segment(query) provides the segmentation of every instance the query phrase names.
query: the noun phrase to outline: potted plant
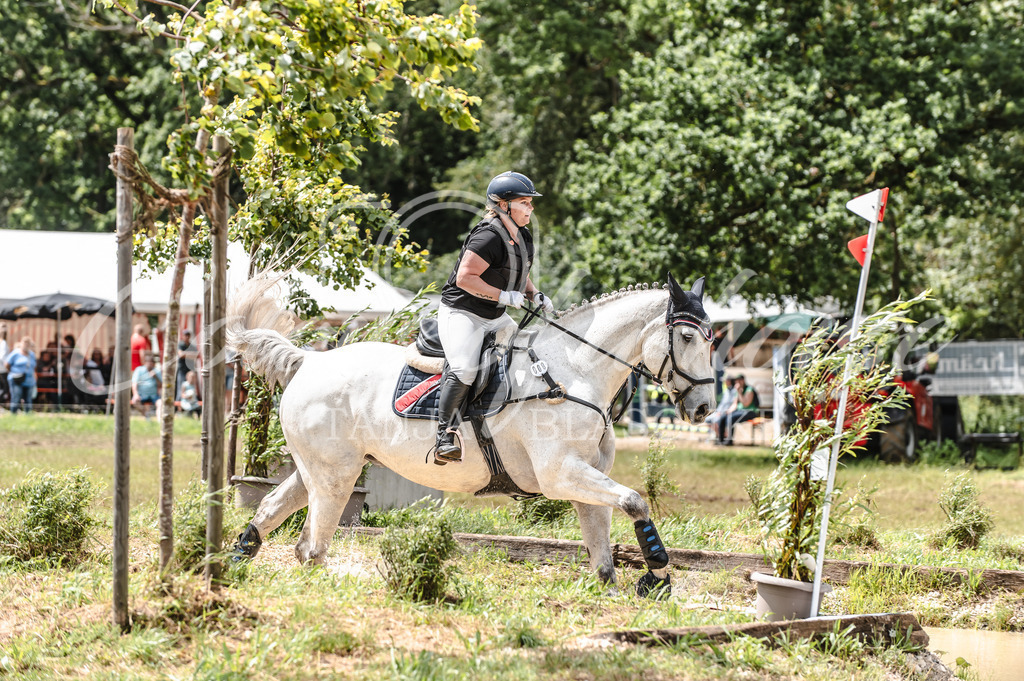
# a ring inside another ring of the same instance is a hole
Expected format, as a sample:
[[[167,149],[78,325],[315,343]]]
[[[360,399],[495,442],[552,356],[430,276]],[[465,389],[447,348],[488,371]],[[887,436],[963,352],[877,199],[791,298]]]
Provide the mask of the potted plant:
[[[274,411],[275,398],[280,392],[280,387],[273,388],[258,374],[250,374],[246,382],[247,397],[243,420],[243,474],[230,479],[237,489],[237,502],[240,507],[255,508],[266,494],[296,469],[287,449],[281,427]]]
[[[924,298],[924,294],[912,300],[891,303],[863,321],[855,338],[826,328],[816,328],[796,347],[787,375],[776,375],[775,379],[795,409],[796,422],[774,443],[778,464],[755,498],[755,509],[763,533],[762,546],[766,560],[774,566],[774,574],[752,573],[751,578],[758,586],[757,613],[774,620],[809,617],[818,539],[824,503],[828,462],[836,436],[836,419],[842,388],[849,389],[843,430],[839,437],[839,457],[854,455],[863,447],[868,435],[884,422],[886,406],[896,406],[906,400],[904,391],[893,389],[894,368],[883,358],[883,350],[893,347],[901,324],[911,322],[904,316],[907,309]],[[823,584],[822,592],[831,589]]]

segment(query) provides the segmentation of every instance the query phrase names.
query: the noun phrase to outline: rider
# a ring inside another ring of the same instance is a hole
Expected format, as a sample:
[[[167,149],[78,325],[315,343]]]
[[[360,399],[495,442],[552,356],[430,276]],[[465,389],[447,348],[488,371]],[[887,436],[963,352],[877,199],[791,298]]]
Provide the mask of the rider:
[[[484,337],[489,332],[515,322],[504,312],[507,307],[521,308],[527,298],[549,313],[555,309],[551,301],[536,289],[529,276],[534,257],[533,237],[527,228],[533,211],[533,197],[540,197],[531,180],[523,174],[508,171],[493,178],[487,188],[487,212],[465,240],[458,261],[443,290],[438,313],[438,332],[447,359],[440,387],[437,439],[434,454],[437,465],[461,461],[461,445],[455,435],[462,407],[476,376]]]

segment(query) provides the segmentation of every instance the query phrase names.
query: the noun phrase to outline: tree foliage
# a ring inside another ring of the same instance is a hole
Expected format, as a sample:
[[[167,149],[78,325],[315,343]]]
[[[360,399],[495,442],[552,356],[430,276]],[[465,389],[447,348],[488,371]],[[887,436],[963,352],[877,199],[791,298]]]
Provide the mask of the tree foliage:
[[[426,206],[423,197],[444,189],[480,196],[490,176],[513,167],[532,176],[543,194],[536,217],[542,287],[571,277],[588,294],[669,270],[707,274],[714,292],[745,267],[762,275],[743,288],[749,296],[852,299],[858,273],[844,246],[867,226],[842,207],[849,198],[884,185],[892,189],[874,260],[871,292],[877,302],[931,287],[952,326],[971,337],[1022,335],[1024,322],[1014,282],[1020,281],[1020,222],[1024,80],[1021,3],[887,0],[858,3],[794,2],[574,0],[570,2],[479,0],[478,16],[455,0],[200,3],[186,18],[166,1],[138,3],[144,29],[184,38],[170,41],[183,85],[168,86],[167,38],[147,43],[102,10],[89,18],[84,0],[51,4],[0,2],[10,20],[3,25],[0,128],[8,142],[0,152],[0,227],[106,228],[112,221],[112,189],[105,163],[116,125],[135,124],[145,163],[158,172],[154,150],[175,129],[167,170],[198,194],[206,164],[191,148],[199,129],[230,137],[243,183],[235,231],[260,260],[280,245],[332,280],[350,284],[359,273],[334,260],[424,265],[418,242],[435,256],[458,249],[479,199]],[[198,102],[212,92],[216,103],[200,111]],[[396,217],[388,208],[411,209]]]
[[[670,269],[708,274],[713,287],[722,286],[743,266],[765,275],[753,281],[744,292],[769,296],[784,294],[810,299],[828,295],[852,301],[858,273],[845,252],[845,241],[865,231],[866,224],[844,210],[847,199],[885,185],[892,190],[875,262],[875,291],[893,296],[922,287],[926,253],[933,248],[950,220],[1005,219],[1020,201],[1022,109],[1024,81],[1021,7],[1015,3],[925,3],[881,1],[840,5],[812,0],[752,4],[727,0],[705,0],[672,9],[676,32],[650,56],[638,55],[622,77],[622,99],[612,111],[595,117],[601,140],[579,142],[568,191],[580,197],[581,214],[575,225],[580,255],[604,287],[633,280],[637,273]]]
[[[107,167],[118,127],[135,127],[140,157],[158,172],[168,133],[184,122],[180,89],[172,86],[164,39],[150,40],[136,32],[134,23],[126,23],[121,15],[101,9],[91,15],[87,1],[27,2],[0,0],[0,136],[4,140],[0,148],[0,228],[103,231],[114,228],[114,185]]]
[[[154,35],[180,35],[181,43],[170,57],[180,79],[206,97],[206,104],[183,126],[170,135],[164,165],[177,183],[197,199],[208,192],[212,175],[205,150],[192,143],[197,134],[221,135],[230,142],[246,198],[233,217],[233,234],[260,265],[299,266],[327,284],[352,286],[360,280],[363,263],[384,260],[397,265],[420,261],[421,253],[403,241],[404,231],[385,204],[338,177],[341,170],[358,165],[363,141],[393,144],[394,113],[376,107],[398,82],[421,108],[435,110],[446,123],[465,130],[478,125],[469,108],[477,101],[448,81],[459,69],[471,67],[481,41],[474,37],[475,13],[467,4],[449,16],[406,14],[397,0],[319,2],[279,1],[226,3],[213,0],[195,12],[171,14],[164,24],[147,14],[139,25]],[[175,226],[159,231],[150,246],[156,254],[168,252],[162,241],[177,239]]]

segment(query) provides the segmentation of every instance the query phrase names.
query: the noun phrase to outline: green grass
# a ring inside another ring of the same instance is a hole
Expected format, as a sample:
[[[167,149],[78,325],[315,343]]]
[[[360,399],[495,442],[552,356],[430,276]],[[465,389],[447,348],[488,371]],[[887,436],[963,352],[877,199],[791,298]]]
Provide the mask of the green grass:
[[[583,563],[554,565],[510,563],[501,551],[460,552],[446,601],[417,604],[390,594],[375,566],[380,557],[378,538],[338,535],[331,550],[332,561],[358,560],[364,572],[346,575],[335,567],[300,568],[290,553],[294,535],[271,539],[240,580],[214,594],[206,591],[198,577],[180,576],[161,588],[156,572],[155,505],[159,425],[136,418],[132,423],[133,487],[131,605],[135,625],[129,635],[117,635],[112,625],[108,527],[99,529],[86,562],[70,570],[0,561],[0,675],[13,679],[66,678],[215,679],[340,678],[365,679],[739,679],[744,678],[881,679],[908,672],[911,660],[903,649],[870,650],[837,634],[822,647],[799,642],[773,647],[744,638],[718,646],[678,644],[654,649],[580,646],[577,639],[592,633],[627,628],[665,628],[752,621],[753,592],[750,582],[735,572],[674,571],[675,593],[666,603],[639,599],[632,595],[640,570],[619,569],[620,591],[609,592]],[[842,471],[845,479],[879,485],[878,549],[835,545],[828,557],[974,568],[1022,568],[1020,509],[997,505],[1021,485],[1020,473],[975,473],[983,502],[997,511],[996,536],[970,551],[935,550],[926,541],[943,520],[936,500],[947,479],[942,468],[884,466],[860,460]],[[670,546],[756,553],[758,533],[742,486],[747,476],[767,474],[774,462],[768,449],[670,449],[666,469],[682,491],[658,526]],[[824,614],[911,610],[929,625],[1021,630],[1024,626],[1024,594],[985,593],[976,580],[960,585],[935,583],[876,570],[856,574],[848,587],[839,587],[823,601]],[[113,421],[106,417],[39,416],[0,417],[0,483],[16,483],[27,468],[56,469],[91,465],[97,479],[110,480]],[[455,531],[580,538],[574,515],[533,524],[508,501],[481,501],[452,494],[443,511]],[[176,484],[178,491],[197,470],[199,424],[177,421]],[[642,451],[621,451],[612,475],[626,484],[639,486]],[[616,512],[612,541],[635,544],[632,524]],[[224,531],[230,537],[243,526],[249,514],[230,509]]]
[[[22,480],[31,469],[50,471],[87,467],[101,486],[100,501],[107,508],[111,508],[114,450],[114,420],[113,416],[65,414],[19,414],[14,416],[0,409],[0,487],[8,487]],[[159,479],[160,424],[156,419],[147,420],[134,415],[131,422],[130,503],[134,506],[153,502],[158,497]],[[199,476],[201,460],[199,420],[178,418],[175,426],[174,489],[181,489],[191,478]]]

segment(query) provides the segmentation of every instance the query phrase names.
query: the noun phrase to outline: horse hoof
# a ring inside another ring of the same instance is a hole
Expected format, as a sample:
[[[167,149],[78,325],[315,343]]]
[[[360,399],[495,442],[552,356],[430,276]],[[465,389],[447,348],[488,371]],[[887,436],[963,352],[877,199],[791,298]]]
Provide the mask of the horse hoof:
[[[641,577],[637,584],[636,591],[639,596],[659,600],[667,599],[671,594],[671,578],[670,574],[666,574],[665,578],[661,579],[657,577],[650,570]]]
[[[234,549],[234,554],[231,559],[233,562],[237,562],[254,558],[260,550],[262,543],[258,530],[250,523],[243,532],[238,537]]]

